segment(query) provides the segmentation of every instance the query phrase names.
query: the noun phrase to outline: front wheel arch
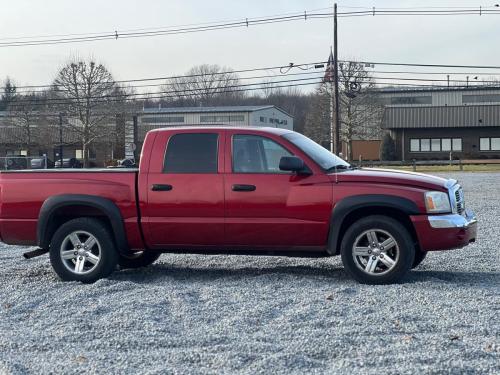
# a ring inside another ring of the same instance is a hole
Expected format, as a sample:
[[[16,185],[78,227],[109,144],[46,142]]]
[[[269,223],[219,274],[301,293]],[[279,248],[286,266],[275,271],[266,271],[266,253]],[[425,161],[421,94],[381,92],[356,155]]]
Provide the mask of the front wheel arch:
[[[383,215],[394,219],[402,223],[411,235],[417,250],[419,249],[418,238],[413,224],[410,219],[409,215],[415,215],[421,213],[414,201],[404,198],[395,196],[371,194],[369,195],[359,195],[347,197],[343,199],[335,205],[332,211],[330,222],[330,226],[328,234],[327,251],[330,255],[340,255],[341,244],[344,236],[349,227],[355,222],[365,217],[372,215]]]

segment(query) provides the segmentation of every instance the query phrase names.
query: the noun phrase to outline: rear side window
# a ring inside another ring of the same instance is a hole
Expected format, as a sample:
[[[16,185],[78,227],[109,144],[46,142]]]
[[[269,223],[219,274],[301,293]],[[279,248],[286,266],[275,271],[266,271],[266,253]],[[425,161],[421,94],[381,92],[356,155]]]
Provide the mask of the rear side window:
[[[217,173],[217,161],[218,139],[218,134],[210,133],[196,134],[198,133],[188,133],[184,134],[177,134],[171,137],[167,145],[165,156],[163,171],[165,173]]]

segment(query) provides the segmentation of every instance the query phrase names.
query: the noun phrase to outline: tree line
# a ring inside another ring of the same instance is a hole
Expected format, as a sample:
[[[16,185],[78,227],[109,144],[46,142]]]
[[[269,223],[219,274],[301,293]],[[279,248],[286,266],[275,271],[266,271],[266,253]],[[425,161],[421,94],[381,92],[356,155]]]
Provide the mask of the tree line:
[[[163,96],[153,92],[142,94],[140,99],[134,97],[137,93],[135,88],[118,84],[109,69],[102,64],[92,61],[70,61],[59,71],[49,87],[43,90],[19,90],[12,79],[7,77],[2,86],[0,100],[0,110],[9,113],[10,125],[18,128],[18,143],[29,150],[35,142],[35,130],[41,133],[41,123],[52,124],[57,121],[57,114],[64,113],[66,119],[65,130],[71,132],[82,148],[84,165],[88,166],[88,149],[96,142],[115,137],[115,129],[108,124],[115,122],[117,117],[140,111],[144,107],[228,106],[237,105],[274,105],[283,109],[294,117],[294,130],[305,134],[327,148],[330,137],[331,109],[330,104],[332,91],[329,82],[320,83],[312,92],[293,87],[275,87],[271,81],[263,84],[258,91],[228,90],[228,87],[239,87],[242,83],[242,78],[228,67],[203,64],[190,69],[182,76],[165,80],[159,91],[169,93]],[[373,92],[373,81],[361,63],[345,63],[339,65],[341,120],[341,138],[348,146],[348,159],[351,155],[350,145],[353,139],[380,139],[380,121],[383,107],[377,103],[376,96]]]

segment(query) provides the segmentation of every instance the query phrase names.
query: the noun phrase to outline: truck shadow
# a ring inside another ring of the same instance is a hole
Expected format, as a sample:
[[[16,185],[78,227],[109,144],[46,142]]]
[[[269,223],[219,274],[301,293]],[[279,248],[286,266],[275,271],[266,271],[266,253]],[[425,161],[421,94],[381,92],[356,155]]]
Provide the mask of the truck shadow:
[[[441,281],[449,283],[455,283],[461,286],[482,286],[490,288],[498,288],[500,285],[500,275],[495,272],[475,272],[453,271],[416,270],[413,270],[407,277],[405,281],[408,283],[416,283],[433,281],[437,282]]]
[[[146,268],[131,270],[123,270],[113,274],[112,278],[137,282],[152,282],[158,279],[173,278],[178,280],[209,281],[224,278],[229,280],[262,277],[281,277],[286,276],[297,277],[303,279],[313,279],[324,278],[338,280],[349,280],[349,276],[345,274],[343,268],[329,267],[330,268],[307,266],[300,265],[294,266],[288,266],[250,267],[227,268],[221,267],[186,267],[174,265],[162,264],[156,264]]]
[[[148,283],[163,279],[172,278],[177,280],[194,281],[213,281],[223,278],[229,281],[236,280],[258,278],[268,278],[279,279],[283,277],[296,278],[304,281],[319,280],[352,284],[357,284],[344,270],[341,266],[280,265],[265,267],[243,267],[239,268],[209,267],[191,267],[166,264],[156,264],[146,268],[131,270],[123,270],[115,273],[111,278],[119,280],[126,280],[139,283]],[[498,288],[500,284],[500,276],[493,272],[479,272],[414,270],[408,274],[402,283],[409,284],[415,284],[431,282],[443,282],[456,284],[462,286],[482,286],[490,288]]]

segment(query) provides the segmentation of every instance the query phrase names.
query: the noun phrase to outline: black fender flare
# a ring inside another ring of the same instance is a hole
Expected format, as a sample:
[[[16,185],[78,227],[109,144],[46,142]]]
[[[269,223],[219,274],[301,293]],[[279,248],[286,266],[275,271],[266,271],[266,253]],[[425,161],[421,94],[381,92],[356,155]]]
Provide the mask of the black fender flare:
[[[124,223],[120,210],[114,202],[106,198],[91,195],[77,194],[64,194],[60,195],[52,196],[45,200],[40,209],[37,226],[37,243],[40,248],[45,249],[49,248],[52,235],[57,228],[50,227],[52,226],[54,214],[61,208],[74,205],[91,207],[100,210],[109,219],[117,248],[121,254],[129,250]]]
[[[362,208],[389,208],[398,210],[407,215],[415,215],[421,213],[415,202],[409,199],[397,196],[377,194],[368,194],[364,195],[355,195],[344,198],[335,205],[332,211],[328,236],[328,241],[327,250],[330,255],[339,255],[339,250],[340,232],[344,221],[350,213]]]

